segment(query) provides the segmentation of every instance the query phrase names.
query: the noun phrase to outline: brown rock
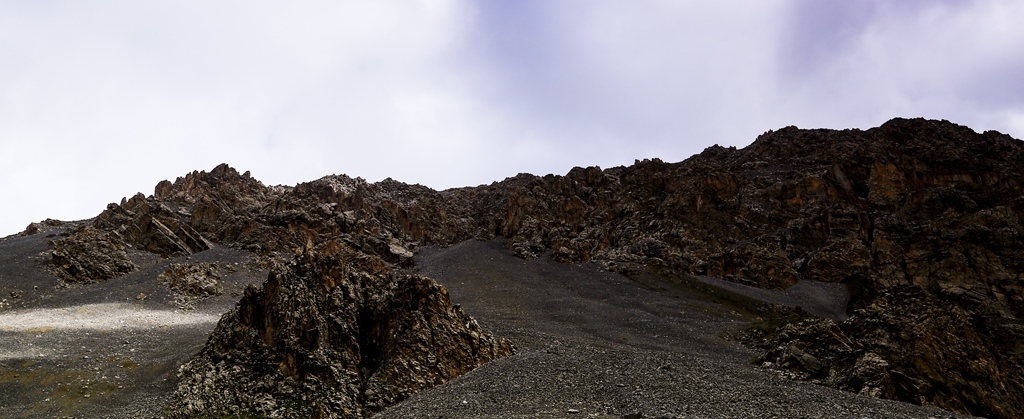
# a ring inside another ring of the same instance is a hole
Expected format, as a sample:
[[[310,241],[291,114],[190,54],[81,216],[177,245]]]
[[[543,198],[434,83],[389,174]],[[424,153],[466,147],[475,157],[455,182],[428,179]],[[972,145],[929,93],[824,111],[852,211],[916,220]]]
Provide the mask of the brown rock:
[[[261,289],[249,288],[235,310],[225,315],[202,352],[179,371],[180,382],[169,417],[180,418],[254,414],[288,418],[338,418],[367,417],[420,391],[446,381],[512,351],[508,342],[487,336],[472,319],[450,303],[445,289],[427,277],[393,273],[384,261],[337,244],[322,249],[301,251],[294,261],[274,269]]]
[[[223,294],[223,288],[219,281],[221,277],[217,265],[208,263],[187,263],[183,264],[171,263],[166,271],[157,278],[163,282],[174,292],[192,297],[214,296]]]
[[[37,234],[44,232],[52,231],[63,226],[65,224],[61,221],[47,218],[46,220],[36,223],[30,223],[25,230],[17,234],[19,236],[27,236]]]
[[[872,396],[932,405],[959,412],[996,417],[1012,417],[1017,408],[1010,400],[992,394],[1020,394],[1021,382],[1018,378],[1006,376],[1000,361],[1005,355],[994,354],[983,329],[979,331],[971,325],[972,315],[956,306],[949,307],[915,287],[891,288],[868,307],[856,311],[849,320],[836,324],[831,320],[806,317],[784,322],[778,327],[762,332],[760,344],[768,350],[757,360],[799,373],[796,378],[813,379],[831,386]],[[806,354],[820,361],[821,369],[815,372],[815,365],[807,363]]]
[[[48,269],[65,283],[93,283],[108,280],[139,269],[129,258],[126,252],[126,247],[120,237],[113,233],[106,233],[92,227],[87,226],[73,232],[68,236],[55,242]]]

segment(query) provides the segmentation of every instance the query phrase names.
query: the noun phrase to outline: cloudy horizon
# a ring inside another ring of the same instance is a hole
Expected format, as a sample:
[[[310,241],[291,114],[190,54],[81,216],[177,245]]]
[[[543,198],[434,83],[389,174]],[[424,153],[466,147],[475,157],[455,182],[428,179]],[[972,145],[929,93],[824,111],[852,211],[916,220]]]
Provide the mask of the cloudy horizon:
[[[389,177],[438,189],[485,184],[524,172],[564,174],[574,166],[620,166],[646,157],[678,162],[714,144],[743,147],[765,131],[793,125],[803,128],[871,128],[895,117],[946,119],[979,131],[993,130],[1024,138],[1024,26],[1024,1],[988,0],[822,2],[810,0],[767,0],[738,2],[569,0],[484,1],[479,0],[303,1],[283,3],[228,1],[0,1],[0,190],[5,204],[0,211],[0,237],[19,232],[30,222],[51,218],[70,220],[94,217],[110,203],[139,192],[150,195],[157,182],[225,163],[266,183],[291,185],[339,173],[374,181]]]

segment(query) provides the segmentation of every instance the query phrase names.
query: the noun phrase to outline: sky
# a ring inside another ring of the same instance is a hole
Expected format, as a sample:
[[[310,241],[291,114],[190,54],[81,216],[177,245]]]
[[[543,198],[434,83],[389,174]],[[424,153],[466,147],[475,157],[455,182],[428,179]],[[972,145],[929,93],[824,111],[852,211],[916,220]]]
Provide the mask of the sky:
[[[679,162],[713,144],[744,147],[765,131],[793,125],[803,128],[873,128],[896,116],[947,119],[979,131],[996,130],[1024,139],[1024,24],[1024,2],[1017,0],[863,0],[852,2],[805,0],[692,1],[682,0],[524,0],[202,1],[0,0],[0,237],[19,232],[31,222],[48,218],[75,220],[96,216],[108,204],[141,192],[149,196],[158,182],[226,163],[270,185],[292,185],[335,173],[377,181],[389,177],[438,189],[485,184],[521,173],[564,174],[575,166],[619,167],[647,157]]]

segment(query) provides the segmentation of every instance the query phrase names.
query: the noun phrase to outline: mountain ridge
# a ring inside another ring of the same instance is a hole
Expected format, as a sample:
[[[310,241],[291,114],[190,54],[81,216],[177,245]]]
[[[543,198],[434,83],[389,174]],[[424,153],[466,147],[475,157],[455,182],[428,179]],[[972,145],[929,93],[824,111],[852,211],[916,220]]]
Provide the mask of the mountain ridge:
[[[634,276],[649,272],[669,283],[684,281],[688,275],[703,275],[767,289],[785,289],[803,280],[846,284],[852,293],[846,321],[838,322],[799,316],[764,330],[758,341],[765,349],[759,361],[800,378],[867,395],[941,407],[962,413],[1008,418],[1024,415],[1024,276],[1024,194],[1024,143],[995,131],[979,132],[943,120],[895,119],[871,130],[804,130],[792,127],[766,132],[744,149],[713,146],[677,164],[651,159],[616,168],[576,167],[563,176],[522,174],[486,185],[437,191],[388,179],[376,183],[334,174],[292,187],[268,186],[224,164],[158,184],[151,196],[138,195],[111,205],[93,221],[93,227],[107,233],[112,250],[123,246],[170,257],[192,254],[216,244],[288,259],[295,249],[329,247],[369,255],[401,270],[415,267],[414,254],[425,246],[447,246],[471,239],[508,238],[507,247],[524,259],[548,255],[563,263],[595,262],[605,270]]]

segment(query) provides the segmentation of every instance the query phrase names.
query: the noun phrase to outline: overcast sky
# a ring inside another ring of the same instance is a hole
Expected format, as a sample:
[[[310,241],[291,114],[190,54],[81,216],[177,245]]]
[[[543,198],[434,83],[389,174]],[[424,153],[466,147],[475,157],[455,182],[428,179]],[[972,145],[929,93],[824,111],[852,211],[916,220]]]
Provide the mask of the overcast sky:
[[[489,183],[521,172],[563,174],[574,166],[618,166],[651,156],[678,162],[713,144],[745,146],[766,130],[792,125],[807,128],[871,128],[895,116],[946,119],[981,131],[993,129],[1024,138],[1024,2],[1017,0],[967,1],[830,1],[808,0],[694,1],[545,0],[305,1],[102,1],[0,0],[0,236],[10,235],[43,218],[84,219],[137,192],[151,194],[156,183],[225,162],[269,184],[293,184],[337,173],[376,181],[387,177],[440,189]]]

